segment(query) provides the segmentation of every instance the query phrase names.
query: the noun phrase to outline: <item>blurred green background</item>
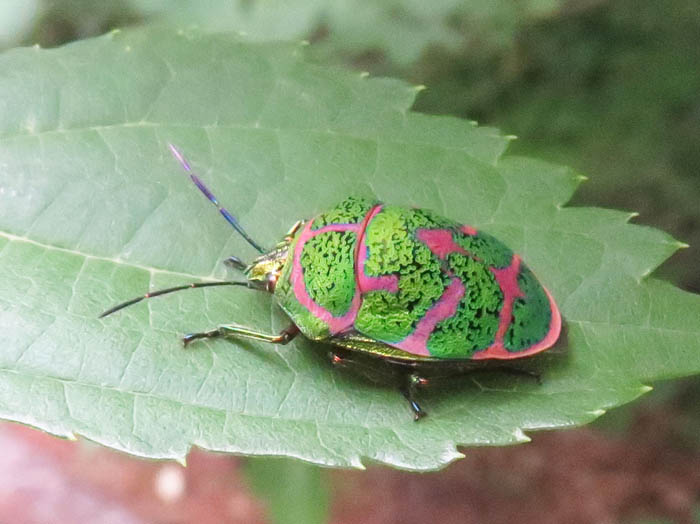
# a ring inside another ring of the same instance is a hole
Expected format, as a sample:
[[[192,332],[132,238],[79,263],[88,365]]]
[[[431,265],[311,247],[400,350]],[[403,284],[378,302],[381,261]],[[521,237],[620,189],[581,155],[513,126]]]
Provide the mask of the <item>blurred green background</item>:
[[[81,0],[4,0],[0,5],[0,48],[37,44],[49,47],[100,34],[114,28],[151,23],[194,25],[215,31],[243,31],[244,38],[309,40],[308,54],[313,60],[399,78],[427,86],[417,100],[415,111],[464,117],[517,136],[508,151],[551,160],[572,166],[590,179],[580,189],[571,204],[611,207],[640,213],[635,222],[661,228],[689,245],[657,270],[657,275],[695,293],[700,291],[700,7],[697,0],[583,0],[566,2],[562,0],[438,0],[431,2],[416,0],[285,0],[121,0],[109,2]],[[662,385],[644,400],[605,417],[596,425],[617,435],[629,433],[637,420],[654,409],[674,413],[674,437],[668,444],[697,452],[700,448],[700,381],[693,379]]]

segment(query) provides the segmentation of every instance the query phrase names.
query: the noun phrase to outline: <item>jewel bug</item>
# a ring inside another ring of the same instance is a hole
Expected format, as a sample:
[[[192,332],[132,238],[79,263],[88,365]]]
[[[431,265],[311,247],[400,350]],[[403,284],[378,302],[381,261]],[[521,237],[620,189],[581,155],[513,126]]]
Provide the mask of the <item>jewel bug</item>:
[[[349,197],[333,208],[309,220],[299,220],[275,247],[268,251],[255,242],[198,177],[180,151],[170,144],[170,150],[200,191],[216,206],[220,213],[249,244],[260,253],[249,265],[232,256],[224,263],[244,273],[245,281],[198,282],[151,292],[122,303],[102,313],[101,318],[140,301],[184,289],[217,286],[241,286],[270,293],[292,322],[278,334],[268,334],[234,324],[221,325],[209,331],[184,335],[184,345],[198,339],[226,336],[247,338],[285,345],[300,333],[311,340],[331,345],[330,360],[336,366],[351,368],[375,382],[395,384],[408,401],[417,421],[426,414],[416,400],[416,390],[467,372],[489,366],[540,377],[532,372],[506,367],[503,363],[533,355],[552,347],[560,336],[561,317],[555,301],[517,254],[495,238],[470,226],[462,225],[424,209],[401,207]]]

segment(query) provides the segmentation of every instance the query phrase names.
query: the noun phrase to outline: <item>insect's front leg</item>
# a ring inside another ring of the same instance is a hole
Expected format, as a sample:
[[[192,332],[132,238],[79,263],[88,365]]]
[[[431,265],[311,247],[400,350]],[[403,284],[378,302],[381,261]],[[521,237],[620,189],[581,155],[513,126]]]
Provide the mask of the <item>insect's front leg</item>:
[[[249,329],[241,326],[231,324],[229,325],[222,325],[215,329],[205,332],[186,334],[183,338],[183,342],[185,346],[194,340],[204,338],[213,338],[225,336],[248,338],[283,345],[289,342],[300,332],[296,325],[292,324],[276,335],[267,334]]]
[[[244,271],[249,266],[242,261],[242,260],[235,256],[230,256],[222,262],[227,266],[240,271]]]

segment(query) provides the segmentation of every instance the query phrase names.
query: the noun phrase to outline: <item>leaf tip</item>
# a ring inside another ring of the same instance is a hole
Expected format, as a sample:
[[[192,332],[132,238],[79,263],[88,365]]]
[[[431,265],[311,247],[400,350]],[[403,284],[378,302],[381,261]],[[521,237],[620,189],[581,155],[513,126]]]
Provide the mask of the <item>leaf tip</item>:
[[[457,449],[453,448],[446,451],[442,458],[448,463],[465,458],[466,455],[460,452]]]
[[[65,438],[68,440],[73,441],[77,441],[78,439],[78,437],[73,432],[69,432],[65,434]]]
[[[414,91],[419,92],[423,91],[427,89],[427,86],[420,84],[421,85],[417,85],[413,86]]]
[[[516,428],[513,434],[515,441],[519,443],[523,443],[530,442],[531,440],[523,431],[521,428]]]
[[[512,135],[503,135],[502,138],[509,141],[513,141],[518,139],[518,135],[514,135],[510,134]]]
[[[178,463],[183,467],[187,467],[187,461],[186,456],[181,456],[183,457],[178,457],[174,459],[177,463]]]
[[[305,39],[304,39],[298,42],[301,47],[306,47],[310,45],[310,41]]]
[[[350,466],[355,469],[360,470],[366,470],[365,466],[360,459],[359,456],[356,456],[351,458],[350,462]]]
[[[598,409],[586,412],[596,418],[598,418],[602,416],[606,413],[607,413],[607,410],[603,409]]]
[[[362,71],[359,76],[364,79],[364,78],[368,78],[370,75],[371,74],[367,71]]]
[[[653,387],[648,385],[643,385],[640,389],[640,393],[643,394],[647,393],[653,390]]]
[[[584,175],[578,174],[574,176],[574,180],[578,183],[582,183],[588,181],[589,179],[590,178]]]
[[[680,249],[686,249],[690,247],[690,245],[684,242],[680,241],[675,241],[671,243],[677,248]]]

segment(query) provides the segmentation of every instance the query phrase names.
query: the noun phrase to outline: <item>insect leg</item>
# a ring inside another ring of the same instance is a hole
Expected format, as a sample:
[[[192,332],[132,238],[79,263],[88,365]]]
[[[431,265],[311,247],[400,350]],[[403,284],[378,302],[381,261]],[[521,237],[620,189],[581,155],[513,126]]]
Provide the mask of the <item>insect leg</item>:
[[[428,380],[414,373],[407,372],[403,370],[397,371],[397,369],[386,365],[380,361],[366,361],[360,358],[353,358],[341,355],[333,351],[329,353],[331,363],[335,366],[344,367],[361,375],[373,382],[378,383],[390,383],[393,385],[398,385],[399,390],[408,401],[416,421],[428,415],[419,405],[414,396],[417,388],[428,385]]]
[[[417,421],[426,416],[427,414],[416,401],[414,397],[415,392],[418,387],[427,385],[428,381],[424,378],[414,373],[406,376],[406,382],[398,388],[409,403],[414,415],[414,420]]]
[[[246,264],[236,256],[231,256],[224,260],[224,264],[234,269],[238,270],[243,271],[247,268],[247,264]]]
[[[215,329],[210,331],[197,333],[187,334],[183,337],[183,343],[186,346],[195,339],[208,338],[213,338],[225,336],[240,337],[263,341],[271,343],[284,345],[291,341],[299,332],[299,329],[293,324],[283,330],[277,335],[266,334],[243,327],[234,325],[222,325]]]

